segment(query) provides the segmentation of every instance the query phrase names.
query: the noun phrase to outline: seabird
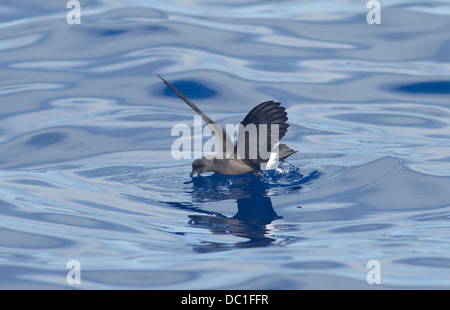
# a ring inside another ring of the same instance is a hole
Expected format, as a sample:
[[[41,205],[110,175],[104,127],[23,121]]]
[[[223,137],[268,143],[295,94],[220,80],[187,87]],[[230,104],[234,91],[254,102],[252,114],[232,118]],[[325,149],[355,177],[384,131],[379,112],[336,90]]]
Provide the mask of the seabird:
[[[195,111],[199,114],[214,134],[218,148],[218,153],[212,156],[204,156],[193,161],[192,168],[191,177],[196,173],[199,175],[205,172],[214,172],[219,174],[232,175],[244,174],[253,171],[265,170],[273,160],[282,160],[297,152],[293,150],[284,144],[278,143],[286,133],[289,126],[286,122],[288,118],[284,107],[280,107],[281,103],[273,100],[264,102],[253,108],[246,116],[240,124],[236,145],[232,142],[231,138],[222,127],[208,117],[190,100],[171,84],[158,74],[155,74],[173,91]],[[252,131],[248,128],[255,129],[256,136],[251,135]],[[249,137],[253,137],[252,141]]]

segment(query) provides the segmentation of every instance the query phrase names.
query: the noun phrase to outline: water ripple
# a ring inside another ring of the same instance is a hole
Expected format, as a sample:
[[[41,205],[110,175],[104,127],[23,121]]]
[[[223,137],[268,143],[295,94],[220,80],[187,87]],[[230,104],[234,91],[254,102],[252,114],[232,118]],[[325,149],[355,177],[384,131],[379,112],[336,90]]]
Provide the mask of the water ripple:
[[[0,40],[0,51],[10,50],[13,49],[20,48],[35,44],[36,43],[40,41],[44,36],[44,34],[30,34],[32,35],[27,35],[23,36]]]
[[[4,86],[0,86],[0,96],[9,95],[23,92],[41,90],[46,90],[63,89],[67,87],[66,85],[57,83],[23,83],[21,84],[15,84]]]

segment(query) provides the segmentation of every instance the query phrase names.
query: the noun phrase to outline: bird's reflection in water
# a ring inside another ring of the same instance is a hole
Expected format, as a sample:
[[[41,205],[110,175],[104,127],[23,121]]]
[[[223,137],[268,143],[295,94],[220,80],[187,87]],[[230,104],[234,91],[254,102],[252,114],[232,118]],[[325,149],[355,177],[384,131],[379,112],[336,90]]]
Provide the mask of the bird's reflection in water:
[[[189,223],[194,226],[208,228],[213,234],[229,234],[247,239],[247,241],[239,242],[232,245],[235,247],[243,247],[266,246],[276,240],[265,235],[267,232],[266,225],[271,223],[273,220],[281,218],[274,210],[270,197],[265,196],[266,189],[265,184],[256,178],[253,174],[247,175],[236,177],[214,175],[209,177],[195,177],[192,181],[193,187],[191,193],[195,202],[200,200],[207,196],[216,200],[235,199],[237,203],[237,212],[234,216],[230,217],[221,214],[207,215],[189,215]],[[200,246],[196,246],[196,250],[201,252],[229,248],[229,244],[208,243]]]
[[[185,183],[187,192],[191,194],[193,203],[168,203],[175,207],[195,211],[195,214],[189,215],[189,224],[198,227],[208,229],[214,234],[233,235],[247,239],[238,243],[208,242],[193,246],[197,252],[210,252],[243,247],[260,247],[267,246],[278,240],[271,236],[267,225],[282,217],[275,212],[271,199],[267,194],[268,190],[279,185],[269,182],[260,176],[250,173],[245,175],[229,176],[215,174],[208,176],[193,177],[191,181]],[[215,212],[213,205],[209,208],[208,204],[225,200],[235,200],[237,204],[237,213],[231,217]],[[316,171],[304,178],[298,171],[293,182],[287,187],[290,192],[300,190],[302,184],[318,177],[321,174]],[[290,237],[288,241],[283,239],[283,243],[294,241]],[[201,204],[202,208],[196,207]]]

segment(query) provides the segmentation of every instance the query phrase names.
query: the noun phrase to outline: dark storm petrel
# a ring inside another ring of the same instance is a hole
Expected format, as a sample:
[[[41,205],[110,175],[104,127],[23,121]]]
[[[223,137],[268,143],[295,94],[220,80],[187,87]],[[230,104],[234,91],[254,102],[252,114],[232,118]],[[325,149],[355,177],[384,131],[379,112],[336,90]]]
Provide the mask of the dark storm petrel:
[[[214,134],[218,148],[218,153],[212,156],[204,156],[193,161],[192,168],[191,177],[196,173],[199,175],[204,172],[213,172],[228,175],[234,175],[243,174],[253,171],[264,170],[275,160],[282,160],[297,152],[291,149],[284,144],[278,143],[286,133],[289,126],[286,122],[288,119],[285,108],[280,106],[281,102],[271,101],[267,101],[260,104],[253,108],[246,116],[239,126],[239,131],[236,144],[233,143],[230,137],[223,128],[207,116],[192,102],[171,84],[158,74],[157,75],[162,81],[194,110],[200,115]]]

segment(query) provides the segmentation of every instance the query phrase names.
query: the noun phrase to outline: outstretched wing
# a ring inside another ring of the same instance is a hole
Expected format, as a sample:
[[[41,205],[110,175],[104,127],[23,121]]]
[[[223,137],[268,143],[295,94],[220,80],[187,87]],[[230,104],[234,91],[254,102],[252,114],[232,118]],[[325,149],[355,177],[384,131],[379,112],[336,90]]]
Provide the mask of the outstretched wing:
[[[176,88],[157,73],[155,74],[173,91],[194,110],[199,114],[214,134],[217,142],[219,155],[223,155],[223,158],[231,158],[234,154],[234,145],[230,137],[222,127],[207,116],[191,101]]]
[[[236,156],[242,159],[249,164],[255,167],[260,167],[260,164],[268,161],[270,157],[270,153],[278,142],[282,139],[286,133],[289,126],[286,122],[288,118],[284,107],[280,107],[281,103],[272,100],[261,103],[251,110],[240,124],[238,136],[235,151]]]

